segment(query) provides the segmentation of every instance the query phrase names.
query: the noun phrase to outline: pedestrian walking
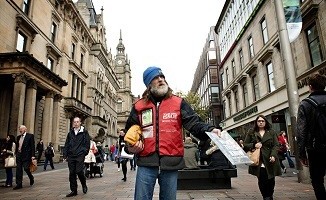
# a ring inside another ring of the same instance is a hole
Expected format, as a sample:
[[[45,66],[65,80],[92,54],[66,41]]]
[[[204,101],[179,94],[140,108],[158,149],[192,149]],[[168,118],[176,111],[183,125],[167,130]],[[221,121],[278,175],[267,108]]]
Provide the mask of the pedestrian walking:
[[[182,133],[183,127],[199,139],[204,140],[209,139],[205,131],[211,131],[220,134],[220,130],[211,125],[204,123],[187,102],[180,97],[173,95],[172,90],[167,83],[165,77],[160,68],[156,67],[148,67],[143,74],[143,80],[146,88],[141,99],[136,102],[133,106],[129,117],[126,124],[125,130],[128,131],[131,126],[136,125],[140,125],[144,139],[137,142],[134,146],[128,147],[129,152],[137,154],[137,166],[138,166],[136,178],[134,200],[149,200],[153,198],[153,192],[157,178],[160,186],[159,199],[167,199],[172,200],[176,199],[177,187],[178,170],[185,168],[184,155],[183,137]]]
[[[326,195],[324,181],[326,166],[325,158],[326,152],[326,126],[325,128],[326,120],[326,93],[325,89],[326,83],[326,76],[319,74],[312,74],[308,80],[308,84],[310,95],[300,103],[298,110],[297,123],[297,141],[299,152],[299,158],[301,163],[305,166],[309,167],[311,181],[317,200],[326,200]]]
[[[37,162],[39,163],[44,150],[44,146],[43,141],[41,138],[40,141],[37,143],[36,150],[38,154],[37,155]]]
[[[260,149],[260,157],[258,166],[249,166],[249,174],[257,176],[259,189],[262,195],[264,200],[272,200],[274,192],[275,184],[275,176],[278,176],[282,174],[279,160],[278,159],[278,148],[279,144],[278,142],[277,135],[271,128],[271,126],[266,117],[262,115],[258,115],[254,122],[254,128],[249,130],[245,138],[244,143],[244,151],[251,151],[255,149]]]
[[[4,158],[5,159],[10,157],[11,156],[15,156],[16,148],[15,137],[12,135],[8,135],[6,139],[6,141],[4,145],[4,148],[1,154]],[[13,179],[13,173],[12,168],[14,167],[6,166],[5,165],[6,175],[6,181],[3,187],[12,187]]]
[[[20,189],[24,186],[22,185],[23,179],[23,170],[25,171],[28,176],[30,180],[31,187],[34,183],[34,177],[30,171],[29,165],[33,162],[31,161],[35,159],[35,148],[34,135],[30,133],[27,133],[27,129],[25,125],[20,125],[19,130],[20,134],[17,138],[16,147],[16,165],[17,163],[16,172],[16,185],[13,189],[15,190]]]
[[[90,137],[88,132],[83,125],[81,127],[81,120],[78,116],[73,119],[73,128],[68,132],[64,148],[63,155],[64,160],[68,160],[69,176],[70,188],[71,192],[65,196],[68,197],[77,196],[77,179],[76,174],[81,182],[83,194],[86,194],[88,190],[86,183],[86,178],[84,172],[84,161],[85,157],[88,153],[90,148]]]
[[[44,169],[45,172],[48,164],[49,163],[50,163],[50,167],[51,167],[53,171],[55,168],[54,169],[53,158],[55,154],[55,153],[52,142],[49,142],[49,144],[45,150],[44,152],[45,156]]]

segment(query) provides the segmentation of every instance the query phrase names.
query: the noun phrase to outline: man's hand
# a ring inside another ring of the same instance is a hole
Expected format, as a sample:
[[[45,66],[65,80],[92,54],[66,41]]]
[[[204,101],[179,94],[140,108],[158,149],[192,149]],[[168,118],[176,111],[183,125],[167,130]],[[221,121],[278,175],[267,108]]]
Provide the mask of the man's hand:
[[[305,159],[299,159],[303,166],[308,167],[309,166],[308,159],[304,158]]]
[[[216,128],[215,128],[210,132],[216,133],[218,137],[221,137],[221,130]]]
[[[136,154],[142,151],[144,147],[144,145],[142,141],[137,141],[135,145],[132,146],[128,146],[128,151],[131,153]]]

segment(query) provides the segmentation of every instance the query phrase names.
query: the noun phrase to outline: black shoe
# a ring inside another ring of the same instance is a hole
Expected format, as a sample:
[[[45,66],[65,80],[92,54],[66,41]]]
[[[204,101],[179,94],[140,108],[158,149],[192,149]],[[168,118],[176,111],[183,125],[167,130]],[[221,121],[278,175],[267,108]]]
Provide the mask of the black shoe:
[[[123,180],[125,183],[126,181],[126,177],[125,177],[120,180]]]
[[[77,191],[72,191],[72,192],[66,195],[66,197],[72,197],[77,195]]]
[[[22,185],[15,185],[17,186],[13,188],[13,190],[17,190],[22,188]]]
[[[34,178],[30,179],[30,184],[31,186],[34,185]]]
[[[85,185],[82,185],[82,189],[84,194],[86,194],[88,190],[86,183]]]

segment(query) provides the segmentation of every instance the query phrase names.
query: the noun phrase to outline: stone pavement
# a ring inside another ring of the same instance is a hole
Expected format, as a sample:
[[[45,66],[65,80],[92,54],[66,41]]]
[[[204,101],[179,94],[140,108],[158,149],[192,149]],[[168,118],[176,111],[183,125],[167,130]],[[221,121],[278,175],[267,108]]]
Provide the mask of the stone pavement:
[[[87,180],[88,190],[88,194],[83,194],[78,180],[78,195],[75,197],[67,198],[64,196],[70,192],[69,187],[67,163],[61,163],[55,164],[55,170],[51,170],[49,166],[47,171],[43,171],[43,167],[40,165],[38,171],[34,174],[35,182],[34,186],[29,186],[29,179],[25,174],[24,179],[23,188],[19,190],[12,190],[12,188],[6,188],[0,187],[0,199],[9,200],[15,200],[19,199],[28,200],[37,200],[44,199],[48,200],[65,199],[91,199],[114,200],[133,200],[133,195],[136,171],[130,171],[128,166],[127,182],[122,182],[122,172],[117,170],[117,164],[106,160],[105,164],[103,177],[97,177]],[[180,200],[226,200],[262,199],[257,184],[257,178],[247,173],[247,166],[242,165],[238,167],[238,178],[232,178],[232,189],[202,190],[182,190],[177,192],[177,199]],[[288,169],[288,172],[282,176],[276,178],[275,196],[274,200],[311,200],[315,199],[311,184],[297,183],[297,177],[294,173],[295,169]],[[159,187],[157,183],[154,194],[154,200],[158,199]],[[4,182],[3,176],[4,170],[0,170],[0,185]]]

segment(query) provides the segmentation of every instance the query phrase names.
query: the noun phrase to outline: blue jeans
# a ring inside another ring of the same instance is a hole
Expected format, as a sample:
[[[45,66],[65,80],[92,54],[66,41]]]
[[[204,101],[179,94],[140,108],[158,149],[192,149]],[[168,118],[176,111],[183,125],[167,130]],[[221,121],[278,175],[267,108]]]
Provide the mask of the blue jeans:
[[[159,167],[147,167],[139,166],[137,170],[137,174],[136,178],[135,189],[134,199],[137,200],[152,200],[155,184],[157,179],[160,186],[159,197],[160,200],[176,200],[177,186],[178,171],[176,170],[159,170]]]
[[[295,168],[294,163],[290,156],[290,152],[288,151],[286,151],[285,156],[287,158],[289,166],[291,167],[289,168],[294,168],[294,166]]]

